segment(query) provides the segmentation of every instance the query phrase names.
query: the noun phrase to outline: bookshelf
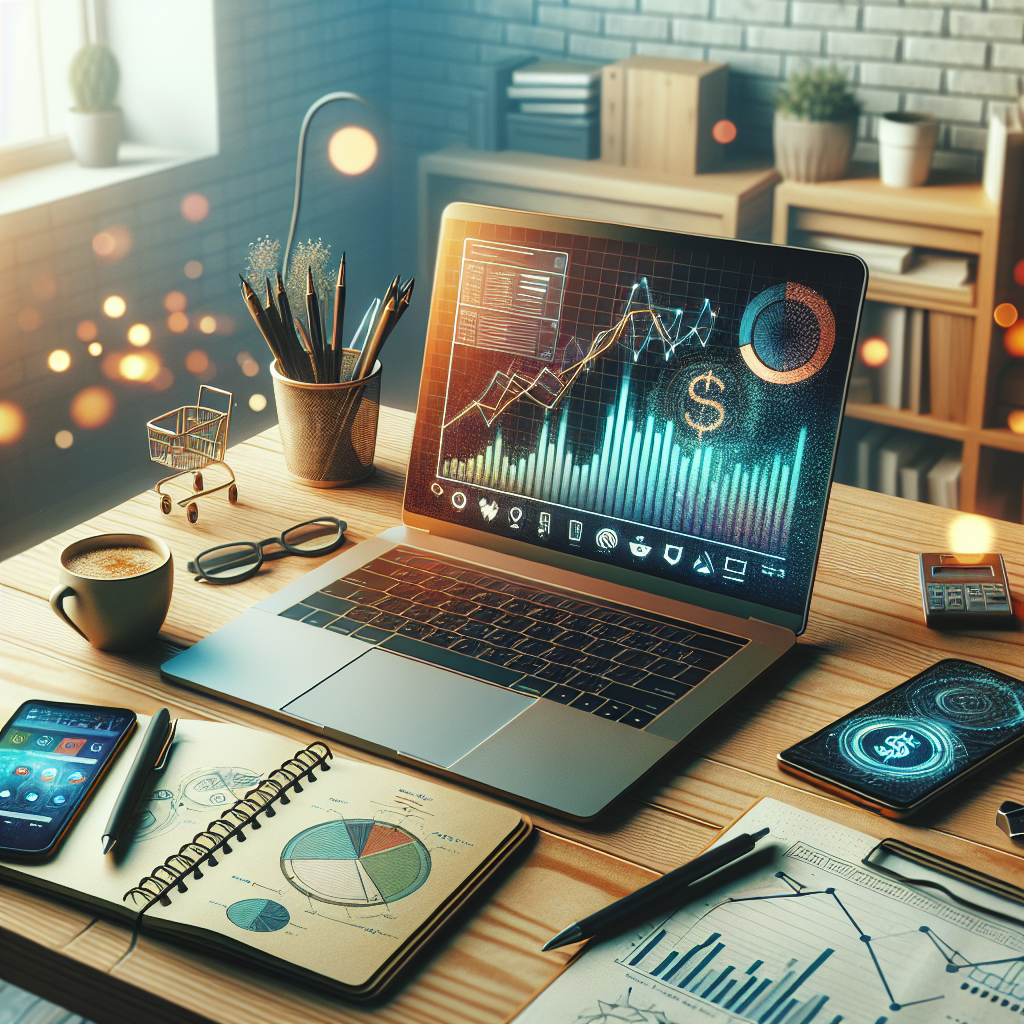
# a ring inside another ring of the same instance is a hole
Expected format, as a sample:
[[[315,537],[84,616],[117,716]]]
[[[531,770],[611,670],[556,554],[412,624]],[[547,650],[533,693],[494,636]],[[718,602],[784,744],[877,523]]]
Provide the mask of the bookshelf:
[[[871,167],[854,167],[846,180],[814,183],[784,181],[775,188],[772,241],[783,244],[799,244],[811,232],[872,241],[894,243],[971,257],[977,264],[971,287],[949,288],[903,280],[896,274],[873,275],[869,280],[867,299],[971,319],[966,408],[961,421],[875,404],[847,402],[846,413],[850,418],[955,441],[962,445],[960,509],[1021,522],[1024,502],[1024,435],[1015,434],[994,420],[999,371],[1009,362],[1001,344],[1002,332],[992,321],[996,303],[1012,300],[1024,313],[1024,290],[1012,284],[1013,259],[1020,259],[1012,210],[1002,209],[990,200],[980,183],[934,173],[929,185],[907,190],[883,186]],[[1008,179],[1006,188],[1015,205],[1017,182]]]

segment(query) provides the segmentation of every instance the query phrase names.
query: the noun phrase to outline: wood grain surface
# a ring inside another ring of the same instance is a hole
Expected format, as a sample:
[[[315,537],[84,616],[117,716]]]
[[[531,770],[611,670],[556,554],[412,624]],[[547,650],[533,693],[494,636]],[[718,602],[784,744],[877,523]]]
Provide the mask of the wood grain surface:
[[[556,973],[573,948],[542,954],[539,946],[552,932],[691,857],[762,796],[773,796],[880,837],[894,835],[1024,885],[1024,859],[994,824],[995,806],[1024,792],[1020,758],[1005,760],[959,789],[926,819],[898,825],[815,791],[776,769],[775,753],[945,656],[967,658],[1019,677],[1024,666],[1024,632],[934,632],[924,627],[915,561],[918,552],[945,550],[954,512],[836,485],[831,498],[807,631],[791,654],[710,721],[592,827],[536,816],[537,838],[516,868],[465,911],[383,1004],[359,1009],[236,966],[144,937],[132,948],[129,930],[27,892],[0,886],[0,976],[102,1024],[215,1021],[229,1023],[384,1021],[406,1024],[503,1021]],[[353,544],[399,522],[413,417],[385,407],[381,413],[376,476],[358,489],[310,490],[287,479],[276,427],[231,449],[228,458],[239,480],[240,504],[231,507],[221,493],[200,502],[200,521],[191,527],[179,509],[164,517],[151,491],[0,564],[0,715],[33,696],[126,706],[148,714],[166,705],[174,716],[240,723],[293,737],[299,746],[312,738],[300,728],[161,681],[160,663],[314,566],[319,559],[287,558],[268,563],[258,577],[237,586],[213,588],[196,583],[184,566],[203,548],[235,540],[268,538],[297,522],[325,512],[346,519]],[[175,558],[174,599],[160,639],[131,656],[98,653],[51,614],[47,602],[60,549],[75,538],[112,531],[151,532],[166,540]],[[1015,603],[1024,606],[1024,532],[1018,525],[983,520],[1007,562]],[[333,743],[337,754],[381,764],[380,758]]]

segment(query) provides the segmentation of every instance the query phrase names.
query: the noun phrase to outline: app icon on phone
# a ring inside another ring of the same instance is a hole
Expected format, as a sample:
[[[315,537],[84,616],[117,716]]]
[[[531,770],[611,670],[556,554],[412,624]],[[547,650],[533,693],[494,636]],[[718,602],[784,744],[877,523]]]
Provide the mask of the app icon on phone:
[[[42,770],[40,774],[40,780],[44,782],[51,782],[57,777],[57,769],[50,767]]]
[[[22,765],[15,767],[14,774],[20,776],[27,776],[31,773],[31,769],[29,766]]]
[[[79,771],[75,771],[68,776],[67,781],[69,784],[76,785],[82,783],[86,777],[84,773]]]
[[[79,753],[86,742],[86,738],[64,737],[54,750],[54,753],[71,756],[75,756]]]

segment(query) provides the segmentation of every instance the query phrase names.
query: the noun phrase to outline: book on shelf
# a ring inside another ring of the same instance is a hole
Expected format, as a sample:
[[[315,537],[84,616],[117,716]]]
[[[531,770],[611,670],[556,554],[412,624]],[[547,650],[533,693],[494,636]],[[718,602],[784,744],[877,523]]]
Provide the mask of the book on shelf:
[[[506,89],[509,100],[528,101],[596,101],[598,93],[595,89],[584,86],[533,85],[525,86],[520,86],[513,84]]]
[[[856,441],[853,480],[854,485],[862,489],[871,490],[878,490],[878,449],[890,439],[894,432],[891,428],[877,425],[872,427]]]
[[[870,338],[883,338],[887,344],[889,351],[888,358],[880,366],[873,368],[873,401],[898,410],[906,406],[905,370],[908,312],[907,307],[872,301],[867,301],[864,306],[861,323],[860,345]],[[858,361],[862,361],[859,354]]]
[[[559,62],[535,61],[519,68],[513,73],[512,84],[516,86],[545,86],[582,87],[597,91],[601,82],[602,66],[576,62]]]
[[[927,383],[929,368],[928,370],[926,339],[926,310],[914,308],[908,311],[908,331],[907,352],[903,390],[906,397],[906,407],[915,414],[921,414],[929,410]]]
[[[218,955],[356,1000],[376,997],[526,839],[532,827],[527,817],[495,803],[390,769],[331,756],[330,748],[319,741],[297,752],[295,740],[230,724],[179,720],[167,767],[153,776],[150,791],[140,805],[134,832],[111,855],[100,852],[104,825],[142,741],[147,720],[140,715],[139,728],[98,789],[54,859],[43,863],[0,862],[0,878],[59,897],[149,933]]]
[[[938,460],[928,472],[926,472],[928,503],[950,509],[959,509],[959,487],[962,470],[962,458],[959,452],[951,451]]]
[[[871,273],[882,272],[901,275],[910,265],[915,251],[913,246],[876,242],[817,233],[807,235],[807,242],[810,247],[833,252],[850,253],[863,259]]]
[[[590,102],[533,101],[520,103],[520,112],[524,114],[539,114],[559,116],[584,117],[597,114],[598,105],[596,101]]]
[[[939,440],[931,439],[920,448],[915,456],[899,469],[899,496],[912,501],[928,502],[927,474],[938,461],[948,453],[950,447]]]
[[[878,446],[877,488],[881,493],[893,496],[900,496],[900,478],[901,470],[916,458],[929,441],[924,435],[900,431],[890,436]]]

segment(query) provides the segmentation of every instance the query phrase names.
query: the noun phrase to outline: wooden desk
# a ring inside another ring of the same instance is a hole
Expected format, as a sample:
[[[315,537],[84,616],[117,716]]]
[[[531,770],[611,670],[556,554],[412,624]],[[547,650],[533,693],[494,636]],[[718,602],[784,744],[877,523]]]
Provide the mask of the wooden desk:
[[[537,817],[538,839],[525,863],[456,926],[389,1002],[369,1012],[144,937],[127,957],[128,931],[39,897],[0,885],[0,976],[103,1024],[185,1022],[324,1024],[371,1019],[402,1023],[501,1022],[559,969],[567,952],[539,953],[540,944],[556,930],[693,855],[760,796],[772,795],[878,836],[898,835],[1024,885],[1024,861],[994,824],[995,807],[1024,791],[1024,770],[1002,767],[963,788],[928,821],[929,830],[895,824],[821,795],[776,771],[775,753],[942,657],[961,656],[1019,676],[1024,658],[1024,633],[939,634],[923,627],[916,567],[917,551],[942,549],[954,513],[837,485],[830,505],[809,628],[792,655],[704,728],[596,828],[584,828]],[[398,522],[412,415],[383,409],[375,480],[354,490],[312,491],[286,481],[276,427],[232,449],[229,459],[239,478],[240,504],[208,498],[195,528],[178,513],[163,517],[151,491],[0,565],[0,715],[33,695],[123,705],[149,714],[165,703],[175,715],[236,722],[310,740],[302,730],[160,681],[158,665],[180,646],[195,641],[310,568],[310,560],[283,559],[249,582],[225,589],[201,586],[183,569],[189,557],[215,543],[268,536],[308,516],[329,511],[346,519],[355,542]],[[176,559],[175,590],[163,640],[130,657],[95,652],[52,614],[46,603],[58,552],[69,540],[95,533],[135,530],[165,537]],[[994,547],[1006,555],[1015,602],[1024,603],[1024,536],[1019,526],[993,521]],[[334,745],[339,753],[372,761],[371,756]]]

